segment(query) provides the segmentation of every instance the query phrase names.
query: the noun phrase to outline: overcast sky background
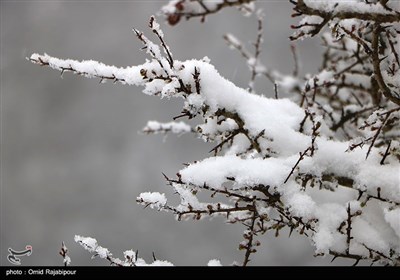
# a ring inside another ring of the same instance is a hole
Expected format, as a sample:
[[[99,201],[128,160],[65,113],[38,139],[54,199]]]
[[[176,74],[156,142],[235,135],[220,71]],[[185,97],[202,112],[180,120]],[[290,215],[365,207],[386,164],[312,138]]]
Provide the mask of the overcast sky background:
[[[25,58],[35,51],[62,58],[91,59],[118,66],[142,64],[146,56],[131,29],[135,27],[152,36],[147,27],[149,17],[168,1],[133,1],[1,1],[1,42],[1,228],[0,265],[10,265],[6,259],[8,247],[21,251],[28,244],[33,246],[33,256],[21,258],[23,265],[62,265],[62,259],[58,254],[61,242],[65,241],[74,265],[108,265],[107,260],[90,260],[90,254],[73,241],[75,234],[94,237],[117,257],[123,258],[122,251],[130,249],[139,250],[139,255],[150,261],[152,252],[160,259],[166,259],[177,265],[206,265],[210,259],[219,258],[225,266],[243,259],[243,252],[236,250],[242,238],[242,225],[226,225],[222,219],[179,222],[170,214],[146,209],[136,204],[135,199],[143,191],[165,192],[170,200],[174,198],[161,173],[173,176],[185,163],[206,158],[211,146],[190,135],[176,137],[171,135],[163,142],[163,136],[146,136],[138,133],[148,120],[169,121],[181,112],[182,100],[163,100],[141,94],[142,89],[113,83],[99,84],[99,80],[82,78],[66,72],[61,79],[59,72],[31,64]],[[256,19],[244,17],[233,7],[210,17],[202,24],[196,19],[171,27],[159,20],[175,58],[181,60],[208,56],[222,75],[242,87],[246,87],[250,76],[242,58],[226,46],[222,36],[229,31],[246,43],[255,39]],[[287,1],[258,1],[258,5],[266,13],[262,62],[269,67],[287,73],[292,72],[293,64],[288,37],[291,33],[290,25],[295,23],[291,17],[291,4]],[[286,231],[277,239],[271,233],[261,238],[262,245],[258,253],[252,259],[251,265],[328,265],[331,258],[314,258],[312,248],[308,240],[294,233],[290,239]],[[302,41],[297,44],[303,73],[317,71],[320,55],[319,39]],[[273,85],[260,79],[257,87],[258,93],[273,96]],[[335,264],[345,263],[337,260]]]

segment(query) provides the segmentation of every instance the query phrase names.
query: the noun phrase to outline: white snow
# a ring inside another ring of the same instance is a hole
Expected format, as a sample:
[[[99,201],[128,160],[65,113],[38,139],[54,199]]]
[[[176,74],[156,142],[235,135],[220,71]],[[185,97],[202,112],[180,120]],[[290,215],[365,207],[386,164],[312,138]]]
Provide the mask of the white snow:
[[[96,248],[98,247],[97,240],[93,238],[89,237],[85,237],[77,235],[75,235],[75,239],[74,237],[75,242],[80,243],[84,248],[90,252],[95,252]]]
[[[283,195],[282,200],[287,203],[292,214],[307,220],[318,218],[317,230],[312,239],[319,253],[334,248],[338,250],[345,247],[345,236],[337,232],[340,223],[346,219],[346,202],[354,200],[355,192],[343,193],[343,197],[335,203],[320,203],[321,199],[313,191],[300,192],[300,186],[293,181],[299,173],[312,174],[317,177],[332,174],[353,179],[353,187],[365,191],[370,195],[377,196],[378,187],[382,197],[400,202],[399,164],[379,165],[381,156],[378,150],[373,149],[369,158],[365,159],[367,146],[347,152],[350,143],[326,139],[323,134],[315,140],[315,144],[318,148],[313,157],[305,156],[291,176],[288,182],[284,183],[301,153],[311,144],[310,135],[298,132],[299,124],[304,118],[304,110],[288,99],[270,99],[253,94],[244,89],[239,88],[229,81],[220,76],[216,69],[206,61],[192,60],[175,63],[184,66],[173,69],[174,75],[185,84],[191,84],[192,91],[196,91],[193,76],[195,67],[200,73],[200,94],[194,92],[186,96],[176,91],[176,87],[156,76],[166,74],[157,62],[149,61],[142,65],[128,68],[118,68],[91,61],[81,62],[52,58],[47,55],[41,56],[34,54],[31,59],[48,63],[54,68],[59,70],[70,67],[92,76],[112,75],[130,84],[145,86],[145,93],[151,95],[167,92],[170,97],[185,97],[185,108],[193,113],[199,113],[204,106],[208,106],[208,112],[204,117],[205,122],[197,126],[201,136],[208,141],[215,141],[239,128],[235,118],[227,117],[222,121],[212,114],[222,109],[236,114],[243,122],[249,137],[255,137],[264,131],[258,142],[263,151],[269,150],[275,157],[263,158],[252,151],[246,152],[251,142],[242,134],[235,136],[231,147],[225,151],[225,155],[211,157],[190,165],[179,172],[183,183],[201,188],[204,184],[215,189],[223,189],[229,178],[234,178],[233,189],[261,184],[275,188]],[[351,248],[363,248],[357,246],[363,242],[372,248],[386,251],[389,247],[380,236],[384,233],[363,219],[356,219],[354,233],[357,238]],[[186,211],[188,207],[207,210],[208,205],[217,208],[215,204],[201,203],[189,188],[177,184],[173,186],[182,199],[177,211]],[[171,131],[175,133],[189,132],[191,128],[187,124],[180,122],[161,123],[152,121],[147,124],[145,131]],[[145,192],[138,197],[138,202],[159,210],[163,209],[167,202],[165,194]],[[318,76],[318,84],[334,81],[334,72],[322,71]],[[97,249],[97,243],[93,238],[81,239],[81,244],[93,252]],[[398,213],[393,211],[385,213],[386,222],[396,231],[396,215],[388,213]],[[349,81],[367,86],[368,81],[349,77]],[[281,84],[289,88],[296,81],[285,78]],[[367,121],[372,123],[380,121],[376,114]],[[99,249],[98,256],[107,256],[107,251]],[[245,214],[232,213],[230,220]],[[145,69],[147,78],[152,80],[143,79],[143,69]],[[374,238],[365,236],[364,232],[370,232]],[[239,153],[248,153],[248,157],[236,155]],[[346,110],[356,110],[349,106]],[[337,182],[331,184],[335,189]],[[313,78],[308,82],[313,85]],[[222,208],[230,207],[224,204]]]
[[[67,254],[65,257],[64,255],[64,260],[63,261],[64,265],[69,266],[71,263],[71,259]]]
[[[225,35],[226,40],[230,42],[231,44],[230,48],[231,47],[233,49],[235,45],[237,47],[242,45],[241,41],[235,36],[233,34],[229,33],[228,33],[226,34]]]
[[[107,258],[110,254],[109,250],[106,248],[99,246],[96,247],[96,252],[100,258]]]
[[[215,10],[219,4],[220,5],[222,2],[223,4],[223,0],[204,0],[202,1],[206,7],[210,10]]]
[[[300,87],[300,84],[298,79],[292,76],[283,76],[282,79],[277,81],[277,83],[279,86],[279,88],[284,90],[284,92],[289,93],[287,92],[292,92],[295,87]]]
[[[314,217],[316,208],[316,204],[309,195],[308,195],[304,193],[296,193],[288,198],[288,205],[290,205],[292,213],[296,216],[302,217],[306,219],[309,219]]]
[[[249,186],[261,184],[275,186],[282,184],[285,178],[290,173],[290,165],[285,166],[285,162],[279,159],[263,160],[259,158],[253,159],[244,159],[231,155],[233,156],[216,157],[212,157],[191,165],[180,171],[183,182],[202,186],[204,183],[213,188],[218,189],[222,188],[223,183],[227,181],[227,177],[234,177],[238,186],[246,185],[250,185]]]
[[[336,14],[342,12],[353,12],[366,13],[389,14],[393,14],[395,13],[387,10],[381,5],[379,3],[375,4],[368,4],[363,1],[357,0],[334,0],[336,1],[328,0],[304,0],[304,2],[308,7],[330,13]]]
[[[222,266],[221,262],[220,261],[216,259],[213,259],[209,261],[207,265],[208,266]]]
[[[377,229],[372,225],[363,219],[358,217],[352,222],[352,233],[355,241],[370,248],[385,254],[389,254],[389,246],[385,240],[382,237]]]
[[[389,75],[385,70],[384,72],[383,70],[382,75],[384,79],[387,84],[393,87],[400,88],[400,76],[396,75],[398,76]]]
[[[51,68],[61,71],[70,71],[67,69],[75,69],[83,75],[89,78],[100,77],[104,76],[105,77],[120,79],[124,83],[132,85],[137,85],[144,84],[140,72],[141,68],[137,66],[130,67],[124,68],[118,68],[114,66],[108,66],[102,63],[93,60],[83,61],[79,62],[79,61],[67,59],[63,60],[57,58],[51,57],[46,54],[42,55],[36,54],[31,54],[30,60],[39,62],[48,63]]]
[[[154,16],[150,17],[152,18],[152,23],[151,30],[152,28],[153,32],[157,32],[157,33],[162,39],[164,36],[164,34],[161,28],[160,27],[159,23],[156,21]]]
[[[170,262],[161,260],[157,260],[152,263],[148,265],[150,266],[172,266],[174,265]]]
[[[135,262],[136,260],[136,252],[132,250],[127,250],[123,252],[123,254],[124,256],[127,261]]]
[[[400,208],[397,208],[392,210],[386,209],[384,209],[384,215],[385,221],[389,223],[391,227],[399,238],[400,238]]]
[[[221,139],[221,135],[227,135],[239,127],[235,117],[227,117],[222,121],[212,115],[220,109],[236,114],[243,122],[249,137],[255,137],[264,131],[258,142],[263,151],[270,150],[274,157],[262,158],[253,153],[248,153],[248,157],[236,154],[245,153],[251,143],[243,133],[234,137],[232,145],[223,155],[209,158],[192,164],[180,171],[182,183],[201,188],[204,184],[215,189],[224,189],[228,178],[234,178],[233,189],[249,186],[265,185],[273,187],[282,194],[282,200],[287,203],[292,214],[301,217],[306,221],[316,218],[318,222],[317,230],[312,239],[318,252],[326,252],[330,249],[345,249],[345,236],[337,232],[340,223],[346,220],[346,202],[355,199],[353,194],[335,203],[320,205],[318,196],[308,192],[301,192],[298,184],[294,182],[297,174],[306,173],[316,176],[329,175],[342,176],[353,180],[353,188],[358,188],[375,197],[379,188],[382,197],[400,202],[399,164],[379,165],[380,157],[378,150],[373,149],[369,158],[365,159],[366,147],[347,152],[349,143],[330,140],[322,135],[316,139],[315,144],[318,148],[313,157],[305,156],[291,176],[289,182],[284,183],[301,153],[311,144],[310,135],[298,132],[299,124],[304,118],[304,110],[288,99],[270,99],[252,94],[220,76],[216,69],[206,61],[190,60],[175,64],[185,66],[170,70],[185,84],[191,84],[192,91],[196,91],[193,76],[195,67],[200,73],[200,94],[194,92],[186,97],[163,79],[157,79],[157,75],[166,75],[160,65],[152,60],[140,66],[128,68],[118,68],[91,61],[78,62],[69,60],[65,61],[47,56],[32,55],[31,59],[49,63],[51,67],[59,70],[70,67],[85,73],[89,76],[114,76],[128,83],[145,86],[144,93],[151,95],[167,92],[170,97],[185,97],[185,108],[194,113],[200,112],[205,105],[209,109],[203,119],[208,121],[198,126],[201,136],[208,140]],[[383,240],[381,231],[364,219],[356,219],[354,227],[355,238],[352,247],[365,253],[359,245],[362,243],[374,249],[387,251],[389,247]],[[181,204],[175,209],[186,212],[189,206],[200,210],[207,210],[209,205],[215,209],[217,204],[201,203],[190,189],[175,183],[174,188],[181,198]],[[145,131],[171,131],[175,133],[189,132],[191,128],[187,124],[179,122],[161,123],[152,121],[147,124]],[[167,202],[164,194],[145,192],[138,197],[136,201],[162,211]],[[82,238],[79,242],[90,251],[95,251],[101,258],[110,253],[101,247],[97,249],[97,242],[90,238]],[[318,84],[334,81],[334,72],[322,71],[318,76]],[[385,215],[386,222],[397,231],[395,215],[388,211]],[[232,213],[230,219],[237,217],[246,216],[245,212]],[[353,82],[365,85],[369,81],[351,78]],[[154,80],[143,79],[141,69],[146,69],[146,76]],[[368,121],[372,123],[379,120],[376,114]],[[283,80],[283,85],[296,83]],[[231,206],[221,205],[222,209]],[[309,83],[313,85],[313,77]]]
[[[96,239],[90,237],[86,237],[75,235],[75,241],[81,245],[85,249],[90,252],[95,254],[91,258],[99,257],[100,258],[109,260],[111,263],[111,265],[126,266],[133,266],[131,265],[140,266],[173,266],[173,264],[167,261],[161,260],[156,260],[151,263],[147,263],[143,258],[137,258],[137,254],[132,250],[127,250],[123,252],[125,260],[123,261],[117,258],[113,257],[111,252],[106,248],[99,246]],[[64,258],[64,262],[70,263],[69,257]]]
[[[155,121],[148,121],[148,122],[142,131],[148,133],[156,133],[154,134],[161,133],[165,133],[170,131],[175,134],[182,134],[191,132],[191,126],[187,124],[182,121],[178,122],[174,122],[162,123]]]
[[[159,47],[143,36],[147,49],[153,58],[141,65],[125,68],[119,68],[92,61],[63,60],[45,55],[33,54],[29,59],[35,63],[44,64],[60,71],[71,71],[87,76],[113,80],[132,85],[144,87],[145,94],[163,97],[178,97],[184,99],[184,110],[198,116],[200,120],[196,130],[200,138],[217,145],[230,140],[225,146],[218,150],[218,154],[190,164],[178,172],[178,180],[170,183],[181,200],[177,207],[170,207],[164,194],[147,192],[140,194],[136,201],[157,210],[164,210],[193,217],[193,208],[199,214],[226,215],[229,222],[249,218],[249,210],[234,211],[228,215],[222,210],[232,210],[235,200],[229,201],[232,205],[219,203],[203,203],[198,199],[197,191],[210,188],[217,192],[223,193],[228,191],[248,197],[262,195],[258,188],[263,187],[278,197],[290,215],[300,218],[302,222],[311,224],[314,230],[309,235],[318,253],[327,253],[331,250],[342,252],[346,250],[368,256],[368,248],[388,254],[395,244],[400,244],[400,214],[398,205],[400,201],[400,165],[393,155],[390,164],[380,164],[385,147],[374,147],[367,158],[368,144],[350,151],[349,145],[373,136],[382,123],[383,109],[375,111],[365,122],[369,127],[348,141],[342,141],[336,137],[316,108],[308,108],[308,113],[315,113],[314,121],[322,123],[315,140],[311,136],[313,124],[308,118],[305,122],[305,110],[289,99],[273,99],[250,93],[222,77],[207,59],[201,60],[174,61],[174,67],[169,66]],[[306,5],[333,13],[344,11],[372,12],[386,14],[391,12],[381,10],[379,3],[371,5],[358,1],[340,1],[338,6],[334,8],[334,1],[315,1],[305,0]],[[282,89],[289,92],[303,84],[298,78],[277,73],[272,74],[251,55],[247,54],[247,65],[257,69],[257,74],[271,74]],[[318,75],[309,75],[306,82],[311,88],[317,86],[321,88],[338,82],[337,73],[349,66],[341,60],[335,69],[323,69]],[[169,131],[180,134],[193,131],[190,125],[183,122],[165,122],[149,121],[143,131],[150,133],[164,133]],[[108,249],[98,246],[96,239],[76,235],[74,239],[90,252],[102,258],[109,258],[111,254]],[[170,265],[169,261],[158,261],[148,264],[141,258],[137,259],[132,249],[124,252],[126,262],[114,258],[115,263],[142,265]],[[355,72],[351,74],[346,73],[343,77],[348,84],[367,88],[371,87],[369,76]],[[261,215],[268,217],[274,208],[261,198],[255,205]],[[349,246],[346,234],[348,220],[347,205],[351,206],[352,238]],[[332,105],[323,104],[323,108],[336,120],[340,119]],[[394,87],[398,87],[398,77],[385,74],[384,79]],[[362,105],[350,105],[343,108],[344,113],[356,112],[362,109]],[[226,37],[234,48],[241,46],[241,42],[229,33]],[[305,17],[301,23],[318,23],[322,20],[317,17]],[[302,176],[309,176],[314,184],[301,185]],[[166,6],[169,13],[173,12],[178,1],[172,1]],[[348,20],[341,23],[348,28],[360,23]],[[184,2],[184,9],[192,8],[197,4]],[[218,2],[206,1],[211,10]],[[208,265],[220,265],[219,260],[211,260]],[[162,32],[156,21],[152,29]],[[310,150],[312,138],[314,149],[311,157]],[[195,68],[199,76],[199,80],[194,79]],[[354,50],[354,44],[344,41]],[[393,141],[393,147],[397,147],[399,142]],[[334,38],[326,37],[332,43]],[[299,127],[303,121],[302,133]],[[200,91],[195,90],[200,85]]]
[[[148,204],[151,208],[157,209],[161,209],[162,207],[166,205],[167,201],[165,194],[163,194],[156,192],[144,192],[139,195],[139,197],[137,197],[137,201],[138,201],[144,204]]]

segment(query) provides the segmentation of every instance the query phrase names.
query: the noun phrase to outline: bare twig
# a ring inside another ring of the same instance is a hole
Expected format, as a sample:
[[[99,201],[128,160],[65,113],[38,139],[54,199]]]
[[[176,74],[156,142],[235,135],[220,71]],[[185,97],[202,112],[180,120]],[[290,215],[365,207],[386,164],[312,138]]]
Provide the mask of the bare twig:
[[[250,256],[251,254],[256,252],[256,249],[253,248],[253,241],[255,233],[254,231],[255,223],[257,216],[256,211],[254,211],[252,216],[250,225],[246,226],[248,227],[247,231],[244,236],[247,241],[246,245],[243,246],[246,251],[243,263],[243,266],[247,266],[247,265],[250,261]]]
[[[62,245],[60,250],[59,253],[63,258],[63,262],[64,266],[66,266],[70,265],[71,261],[70,257],[68,255],[68,249],[65,244],[66,243],[62,242]]]
[[[249,3],[256,0],[237,0],[231,1],[225,0],[219,4],[215,5],[215,8],[211,9],[207,7],[203,0],[189,0],[190,1],[198,3],[201,9],[200,11],[190,10],[189,11],[185,10],[185,1],[181,1],[177,3],[177,9],[172,13],[166,13],[167,18],[170,25],[174,25],[178,23],[182,17],[187,20],[193,18],[200,17],[204,22],[204,18],[209,15],[214,14],[218,12],[224,8],[229,7],[238,6]]]
[[[390,153],[391,140],[390,140],[387,146],[387,149],[386,149],[381,161],[380,162],[381,165],[384,165],[384,162],[387,157]]]
[[[378,138],[378,137],[390,116],[390,114],[387,114],[385,118],[382,122],[382,123],[377,130],[372,139],[372,141],[368,149],[366,156],[367,159],[375,143]]]
[[[309,146],[306,150],[301,153],[299,153],[299,158],[298,160],[292,168],[292,169],[287,177],[284,182],[284,183],[288,183],[287,182],[291,176],[292,175],[299,164],[304,158],[305,154],[306,156],[308,152],[309,152],[311,148]]]
[[[251,66],[251,79],[249,84],[250,88],[250,91],[254,91],[254,82],[256,77],[259,73],[258,69],[259,65],[259,56],[261,52],[261,48],[263,32],[263,19],[262,15],[258,15],[258,19],[257,38],[254,44],[255,49],[255,53],[253,58],[254,60],[250,66]]]
[[[372,60],[374,71],[374,76],[376,80],[383,95],[391,101],[398,105],[400,105],[400,98],[393,95],[391,91],[387,86],[383,78],[380,66],[381,60],[379,56],[379,41],[380,33],[382,32],[382,28],[379,23],[375,23],[374,28],[373,26],[372,41]],[[400,14],[399,17],[398,21],[400,21]]]

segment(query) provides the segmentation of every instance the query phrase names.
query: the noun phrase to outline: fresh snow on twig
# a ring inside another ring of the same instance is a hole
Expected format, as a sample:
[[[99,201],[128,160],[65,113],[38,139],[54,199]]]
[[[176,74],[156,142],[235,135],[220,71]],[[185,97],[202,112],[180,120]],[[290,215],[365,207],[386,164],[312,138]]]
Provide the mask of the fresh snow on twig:
[[[311,8],[329,13],[335,14],[343,12],[348,12],[371,13],[375,13],[384,15],[395,14],[395,11],[391,11],[383,7],[379,2],[375,4],[369,4],[359,0],[341,0],[337,1],[327,0],[303,0],[306,5]],[[393,5],[394,7],[397,5]]]
[[[167,200],[165,196],[165,194],[163,194],[156,192],[143,192],[145,193],[141,193],[137,200],[144,204],[150,205],[151,208],[160,209],[167,204]]]
[[[137,253],[132,250],[128,250],[123,253],[125,258],[123,261],[117,258],[114,258],[108,249],[103,247],[99,246],[96,239],[89,237],[85,237],[76,235],[74,239],[79,244],[85,249],[91,253],[95,253],[92,258],[98,257],[102,259],[107,259],[111,265],[118,266],[172,266],[173,264],[167,261],[155,260],[151,263],[146,263],[144,259],[138,258]]]
[[[154,134],[171,132],[175,134],[183,134],[191,132],[192,130],[191,126],[181,121],[179,122],[174,122],[162,123],[155,121],[149,121],[146,125],[142,130],[142,132],[150,134],[150,133],[154,133]]]

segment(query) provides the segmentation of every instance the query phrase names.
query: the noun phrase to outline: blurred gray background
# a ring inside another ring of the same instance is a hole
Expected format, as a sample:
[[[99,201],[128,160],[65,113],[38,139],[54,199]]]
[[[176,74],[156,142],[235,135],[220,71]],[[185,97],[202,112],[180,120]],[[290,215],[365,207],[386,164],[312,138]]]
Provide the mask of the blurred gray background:
[[[139,249],[139,255],[150,261],[152,251],[160,259],[166,259],[177,265],[206,265],[209,259],[218,258],[226,265],[243,260],[243,252],[236,250],[242,238],[242,225],[225,225],[223,219],[179,222],[170,214],[144,209],[134,201],[142,191],[166,192],[169,198],[174,197],[160,172],[173,176],[181,168],[183,163],[207,157],[210,146],[191,135],[176,137],[171,135],[163,142],[163,136],[146,136],[138,133],[148,120],[169,121],[181,111],[182,100],[163,100],[141,94],[142,89],[113,83],[99,84],[99,80],[83,78],[67,73],[61,79],[59,72],[31,64],[25,58],[34,52],[45,53],[61,58],[92,59],[119,66],[142,64],[146,56],[131,30],[134,26],[152,36],[147,27],[149,17],[168,1],[1,1],[1,234],[1,265],[8,265],[6,248],[21,250],[28,244],[33,246],[33,256],[21,258],[24,265],[62,265],[62,259],[58,254],[61,242],[65,241],[74,265],[108,265],[107,260],[90,260],[90,254],[73,241],[75,234],[94,237],[118,257],[127,249]],[[176,58],[182,60],[208,56],[222,75],[243,87],[247,86],[250,75],[240,55],[226,47],[222,35],[230,31],[246,43],[255,39],[256,21],[255,17],[245,18],[234,8],[207,18],[207,22],[202,24],[196,19],[170,27],[160,19],[166,38]],[[296,23],[290,18],[291,6],[287,1],[258,1],[257,5],[266,13],[262,62],[268,66],[290,74],[293,64],[288,37],[291,33],[290,24]],[[314,258],[310,242],[294,233],[290,239],[286,231],[277,239],[271,233],[261,238],[262,246],[252,260],[251,265],[315,265],[328,264],[331,258]],[[297,44],[303,73],[316,71],[320,52],[319,40],[306,40]],[[257,86],[258,92],[269,96],[273,95],[273,86],[261,79]]]

